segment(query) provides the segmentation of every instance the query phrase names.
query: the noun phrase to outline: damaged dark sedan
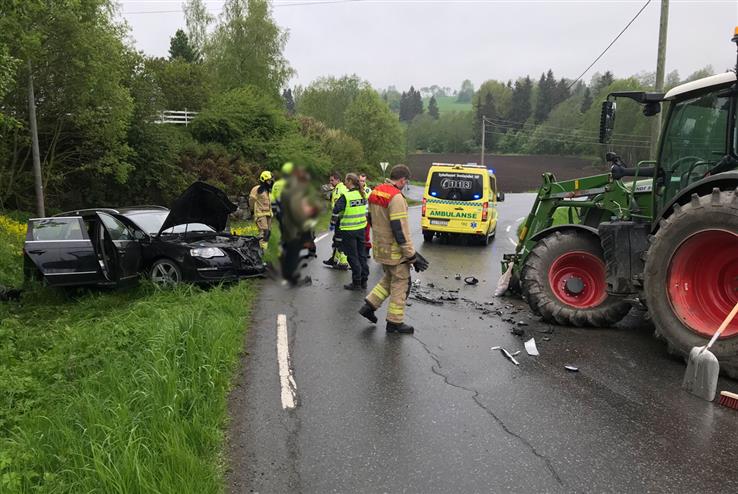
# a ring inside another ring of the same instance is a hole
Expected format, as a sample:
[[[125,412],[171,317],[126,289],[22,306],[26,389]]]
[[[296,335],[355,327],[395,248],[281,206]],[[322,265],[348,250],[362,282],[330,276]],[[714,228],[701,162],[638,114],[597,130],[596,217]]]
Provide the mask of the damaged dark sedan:
[[[195,182],[176,200],[170,209],[159,206],[142,206],[118,208],[95,208],[73,211],[50,217],[29,220],[24,252],[26,274],[39,278],[54,286],[81,286],[86,285],[117,286],[136,281],[142,274],[158,285],[172,285],[180,282],[213,283],[263,275],[265,266],[257,237],[233,235],[225,232],[229,214],[235,211],[236,207],[221,190],[201,182]]]

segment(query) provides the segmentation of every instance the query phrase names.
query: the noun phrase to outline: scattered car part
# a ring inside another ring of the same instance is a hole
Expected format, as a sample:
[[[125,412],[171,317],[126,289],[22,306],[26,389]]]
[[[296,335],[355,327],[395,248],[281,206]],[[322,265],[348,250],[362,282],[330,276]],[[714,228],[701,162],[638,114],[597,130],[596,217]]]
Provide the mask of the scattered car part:
[[[470,285],[476,285],[480,282],[479,281],[476,277],[472,276],[471,276],[464,278],[464,280],[465,284]]]
[[[515,365],[517,366],[521,365],[519,363],[511,353],[503,347],[499,349],[503,355]]]
[[[538,356],[540,355],[536,345],[535,339],[534,338],[530,338],[530,339],[524,342],[524,345],[527,353],[531,356]]]

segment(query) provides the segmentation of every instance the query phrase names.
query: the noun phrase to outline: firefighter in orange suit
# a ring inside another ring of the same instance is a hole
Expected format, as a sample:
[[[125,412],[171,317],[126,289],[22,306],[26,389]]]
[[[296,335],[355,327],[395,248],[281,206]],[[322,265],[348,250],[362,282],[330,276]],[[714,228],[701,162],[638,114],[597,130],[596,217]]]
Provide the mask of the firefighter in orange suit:
[[[414,266],[416,271],[421,272],[428,268],[428,261],[415,251],[411,238],[408,220],[408,205],[401,191],[407,184],[410,178],[410,169],[404,165],[396,165],[391,169],[389,179],[383,184],[376,187],[369,196],[369,218],[372,228],[372,243],[374,260],[382,265],[384,276],[365,299],[365,305],[358,311],[362,316],[374,323],[378,321],[375,312],[389,297],[386,332],[393,333],[411,334],[415,329],[404,322],[405,303],[411,287],[410,266]]]

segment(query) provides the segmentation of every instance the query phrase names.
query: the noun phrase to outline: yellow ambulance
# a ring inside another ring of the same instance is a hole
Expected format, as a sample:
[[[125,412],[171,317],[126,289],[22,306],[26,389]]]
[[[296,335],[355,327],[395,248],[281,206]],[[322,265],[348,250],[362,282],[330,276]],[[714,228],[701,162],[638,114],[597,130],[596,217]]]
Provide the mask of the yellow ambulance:
[[[494,170],[475,164],[455,164],[433,163],[428,172],[422,204],[422,216],[421,225],[425,242],[431,242],[434,236],[441,236],[458,234],[474,236],[484,245],[488,245],[495,234],[497,223],[497,201],[504,201],[504,194],[498,192]]]

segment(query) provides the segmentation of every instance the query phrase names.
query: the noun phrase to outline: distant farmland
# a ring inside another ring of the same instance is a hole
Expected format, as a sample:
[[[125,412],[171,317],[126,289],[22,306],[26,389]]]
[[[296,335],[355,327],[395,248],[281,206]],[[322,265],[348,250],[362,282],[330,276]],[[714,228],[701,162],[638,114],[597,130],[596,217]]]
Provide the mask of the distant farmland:
[[[546,171],[553,172],[557,179],[562,180],[604,173],[607,169],[603,164],[599,166],[593,165],[592,160],[572,157],[537,155],[504,156],[489,154],[485,156],[485,163],[496,172],[499,189],[506,192],[524,192],[536,190],[542,183],[541,174]],[[413,180],[425,181],[430,165],[435,162],[450,163],[457,163],[480,162],[480,154],[444,153],[408,154],[407,163],[411,170]]]
[[[461,112],[472,111],[472,103],[456,103],[456,96],[445,96],[443,97],[437,97],[436,99],[439,109],[440,113],[456,111]],[[430,98],[424,98],[424,107],[426,111],[427,111]]]

